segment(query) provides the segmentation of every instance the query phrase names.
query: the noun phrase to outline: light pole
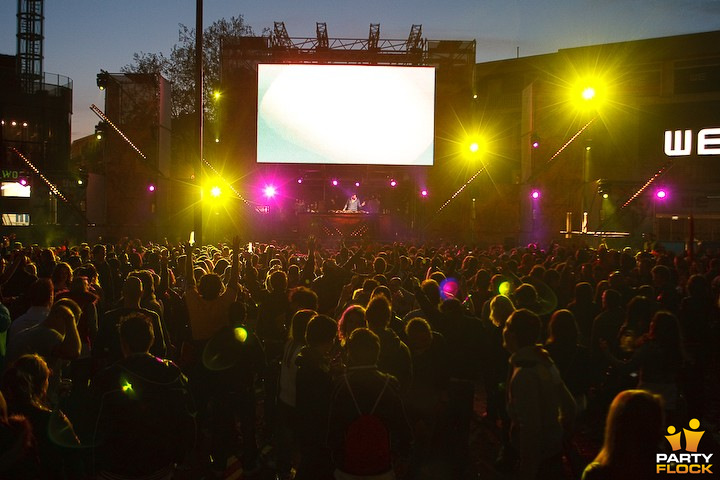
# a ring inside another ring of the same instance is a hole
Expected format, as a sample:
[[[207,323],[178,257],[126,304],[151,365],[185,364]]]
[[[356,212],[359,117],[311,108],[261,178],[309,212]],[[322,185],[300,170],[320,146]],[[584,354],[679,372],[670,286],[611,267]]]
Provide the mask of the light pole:
[[[196,31],[195,54],[195,108],[197,119],[196,129],[197,135],[197,139],[198,155],[194,163],[194,171],[196,191],[196,197],[194,203],[193,213],[194,221],[194,238],[196,243],[202,245],[203,216],[202,213],[202,185],[203,139],[203,120],[204,115],[203,94],[203,0],[196,0]]]
[[[471,215],[471,229],[470,236],[471,244],[475,243],[476,237],[476,230],[477,226],[476,213],[476,198],[472,198]]]
[[[583,175],[582,200],[581,205],[582,221],[582,225],[581,229],[582,233],[587,233],[588,229],[588,211],[590,203],[588,200],[588,194],[590,179],[590,167],[592,147],[589,144],[585,146],[583,160],[583,167],[582,165]]]
[[[656,241],[659,239],[659,223],[657,215],[657,201],[665,201],[667,195],[667,191],[663,188],[659,188],[653,196],[653,235]]]

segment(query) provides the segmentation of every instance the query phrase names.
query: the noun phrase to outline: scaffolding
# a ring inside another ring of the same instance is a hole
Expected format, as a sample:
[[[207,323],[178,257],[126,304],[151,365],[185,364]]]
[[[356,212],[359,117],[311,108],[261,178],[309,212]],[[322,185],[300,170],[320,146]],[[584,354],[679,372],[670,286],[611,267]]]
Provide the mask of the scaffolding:
[[[426,42],[422,37],[422,25],[413,25],[407,39],[380,39],[380,24],[371,24],[368,39],[329,38],[325,22],[316,22],[316,38],[298,38],[290,37],[283,22],[275,22],[268,44],[274,62],[285,63],[327,63],[401,65],[424,65],[426,60]],[[227,42],[222,46],[232,48],[232,42]],[[268,56],[265,52],[262,57]]]
[[[284,22],[275,22],[274,27],[268,36],[224,38],[222,44],[222,72],[256,71],[259,63],[311,63],[318,64],[415,66],[458,67],[471,67],[475,64],[476,40],[429,40],[422,37],[422,25],[416,24],[411,26],[408,37],[404,39],[383,39],[380,35],[380,24],[370,24],[368,38],[329,38],[326,22],[316,22],[316,36],[311,38],[296,38],[289,35]]]
[[[17,67],[23,91],[27,93],[33,93],[41,88],[43,77],[43,51],[44,29],[44,0],[18,0],[17,27]]]

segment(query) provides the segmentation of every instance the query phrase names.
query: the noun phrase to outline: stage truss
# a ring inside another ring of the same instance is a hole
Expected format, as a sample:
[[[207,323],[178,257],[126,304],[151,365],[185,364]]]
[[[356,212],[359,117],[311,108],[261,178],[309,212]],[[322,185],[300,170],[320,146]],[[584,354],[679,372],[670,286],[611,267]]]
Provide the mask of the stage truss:
[[[310,38],[290,37],[283,22],[275,22],[273,29],[269,36],[255,37],[233,37],[223,39],[222,52],[223,72],[244,68],[255,70],[258,63],[307,63],[330,64],[355,64],[413,66],[433,65],[442,66],[475,65],[476,40],[429,40],[422,37],[422,25],[412,25],[407,39],[382,39],[380,33],[380,24],[370,24],[368,38],[329,38],[327,24],[323,22],[316,22],[316,37]]]

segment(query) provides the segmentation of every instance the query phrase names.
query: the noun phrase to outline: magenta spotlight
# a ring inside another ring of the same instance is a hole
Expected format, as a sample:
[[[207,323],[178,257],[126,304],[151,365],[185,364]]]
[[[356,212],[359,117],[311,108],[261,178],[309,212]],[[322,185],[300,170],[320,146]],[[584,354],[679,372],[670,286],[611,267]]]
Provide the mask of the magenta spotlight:
[[[338,186],[338,182],[339,183],[337,179],[333,179],[331,182],[333,186]]]
[[[277,193],[276,189],[273,185],[269,185],[264,188],[263,192],[265,197],[269,199],[274,197]]]
[[[531,146],[534,150],[535,149],[539,148],[540,144],[540,136],[535,133],[534,132],[531,136]]]
[[[28,183],[26,179],[23,178],[19,180],[19,183],[23,186],[27,186],[27,182]]]
[[[458,282],[453,278],[447,278],[441,282],[440,287],[440,293],[442,298],[448,300],[446,299],[457,298],[459,291],[460,287]]]
[[[659,199],[663,199],[667,197],[667,192],[663,189],[661,189],[656,192],[656,197]]]
[[[156,188],[154,184],[149,184],[147,188],[149,192],[154,192]]]
[[[297,181],[298,184],[302,184],[303,183],[303,179],[302,178],[298,178]]]
[[[397,184],[397,182],[393,179],[390,180],[390,185],[391,187],[395,187]]]
[[[355,184],[356,187],[360,187],[360,182],[358,181],[356,181]]]
[[[539,199],[540,195],[540,192],[537,190],[533,190],[531,194],[531,197],[534,199]]]
[[[422,189],[424,190],[421,190],[420,195],[423,197],[427,197],[428,195],[428,191],[426,189]]]

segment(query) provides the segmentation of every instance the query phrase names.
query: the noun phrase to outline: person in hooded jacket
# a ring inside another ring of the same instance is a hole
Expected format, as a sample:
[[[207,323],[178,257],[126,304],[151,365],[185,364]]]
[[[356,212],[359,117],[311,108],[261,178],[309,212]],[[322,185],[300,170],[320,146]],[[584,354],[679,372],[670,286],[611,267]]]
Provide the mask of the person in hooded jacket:
[[[574,419],[576,407],[575,401],[565,385],[558,370],[549,354],[537,344],[541,331],[541,321],[538,315],[527,309],[519,309],[512,313],[505,325],[503,332],[504,347],[511,353],[510,361],[511,373],[508,385],[507,407],[510,420],[510,440],[517,456],[515,478],[521,479],[554,480],[565,478],[562,459],[563,439],[565,429],[569,427]]]
[[[295,479],[322,480],[332,478],[330,454],[326,444],[330,403],[333,390],[333,379],[331,371],[330,356],[333,349],[337,330],[337,322],[325,315],[320,314],[312,317],[307,324],[305,335],[306,344],[301,349],[296,359],[297,368],[296,389],[297,436],[301,455]]]
[[[194,405],[187,386],[187,379],[174,363],[151,355],[149,351],[154,339],[152,320],[140,311],[126,316],[119,327],[123,358],[98,374],[91,383],[91,390],[96,400],[97,411],[93,414],[95,427],[90,440],[93,447],[93,469],[99,478],[152,479],[172,479],[174,465],[181,462],[189,451],[195,436]]]
[[[402,391],[407,390],[410,386],[413,377],[411,354],[407,346],[389,326],[392,314],[389,301],[385,296],[379,295],[370,300],[365,314],[369,329],[379,337],[381,347],[378,362],[378,370],[392,375],[398,379]]]

